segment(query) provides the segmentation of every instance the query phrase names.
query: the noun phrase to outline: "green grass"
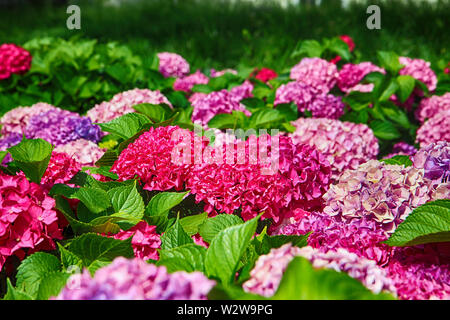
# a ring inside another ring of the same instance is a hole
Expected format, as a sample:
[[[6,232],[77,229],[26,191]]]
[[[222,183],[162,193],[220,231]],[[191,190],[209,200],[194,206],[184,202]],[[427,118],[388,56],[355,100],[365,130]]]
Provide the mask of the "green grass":
[[[149,0],[137,5],[125,5],[121,9],[101,6],[101,1],[79,2],[82,14],[82,31],[71,31],[66,28],[66,6],[38,5],[17,6],[0,11],[0,43],[7,42],[23,43],[34,37],[51,36],[69,37],[79,35],[100,39],[100,41],[116,40],[129,45],[136,54],[150,58],[153,52],[166,50],[180,53],[189,61],[193,69],[212,67],[219,68],[234,67],[241,63],[250,66],[266,66],[282,71],[297,62],[288,57],[300,39],[319,39],[348,33],[355,40],[357,49],[361,54],[360,59],[376,61],[376,50],[393,50],[400,54],[430,60],[434,69],[441,69],[450,59],[450,25],[447,13],[450,12],[450,1],[441,1],[435,8],[426,3],[415,4],[404,1],[390,1],[386,4],[381,4],[381,30],[367,30],[366,25],[366,5],[352,5],[348,10],[335,7],[323,7],[301,8],[297,6],[286,9],[270,3],[260,6],[244,3],[233,5],[222,1],[202,0]]]

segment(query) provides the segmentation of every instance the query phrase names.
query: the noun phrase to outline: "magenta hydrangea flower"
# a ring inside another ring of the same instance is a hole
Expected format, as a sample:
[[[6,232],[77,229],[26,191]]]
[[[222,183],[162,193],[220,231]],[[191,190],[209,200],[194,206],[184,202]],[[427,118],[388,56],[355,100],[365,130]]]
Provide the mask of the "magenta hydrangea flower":
[[[7,260],[7,258],[14,255],[20,259],[36,251],[47,250],[54,250],[56,247],[53,239],[62,239],[62,231],[59,227],[57,213],[55,209],[55,200],[47,195],[46,191],[39,185],[28,181],[24,175],[10,176],[0,172],[0,271]]]
[[[122,257],[117,257],[111,264],[96,271],[95,276],[91,277],[88,271],[85,269],[82,274],[78,274],[72,275],[65,287],[56,298],[56,300],[206,300],[207,295],[215,284],[215,281],[209,280],[200,272],[189,273],[180,271],[169,274],[164,266],[157,266],[153,264],[146,263],[144,260],[136,259],[129,260]]]
[[[355,64],[350,63],[343,65],[343,66],[339,73],[337,84],[341,91],[347,93],[353,91],[367,92],[371,92],[374,86],[372,83],[366,84],[361,84],[360,81],[368,74],[374,72],[379,72],[385,74],[385,70],[375,65],[370,62],[361,62],[363,63]]]
[[[410,156],[414,155],[417,151],[417,150],[414,146],[410,145],[405,142],[398,142],[393,146],[392,153],[387,155],[385,158],[391,158],[398,155],[405,155]]]
[[[96,144],[91,141],[83,139],[78,139],[57,147],[54,150],[54,151],[67,154],[74,159],[83,166],[94,166],[95,162],[99,160],[103,155],[105,153],[105,149],[99,148],[97,144]]]
[[[173,53],[166,52],[162,52],[157,54],[159,61],[159,70],[161,74],[165,77],[178,77],[176,78],[182,77],[190,73],[190,67],[187,61],[181,56],[177,54]]]
[[[207,124],[215,115],[223,113],[230,113],[235,110],[244,112],[246,115],[250,115],[249,111],[245,109],[245,106],[240,103],[238,98],[228,91],[224,89],[223,90],[214,92],[208,94],[202,98],[196,99],[192,101],[193,110],[192,117],[192,121],[200,124],[207,127]]]
[[[196,72],[190,75],[176,79],[173,86],[175,90],[179,91],[183,91],[189,93],[195,85],[200,84],[208,84],[209,80],[209,78],[198,70]]]
[[[26,50],[21,47],[14,44],[5,44],[0,45],[0,80],[7,79],[13,74],[24,74],[30,69],[31,65],[32,57],[30,53]]]
[[[172,189],[181,190],[194,163],[196,151],[198,147],[203,148],[210,142],[197,136],[192,132],[188,130],[182,129],[177,126],[169,126],[165,127],[151,128],[132,143],[122,152],[112,167],[111,172],[117,173],[120,181],[132,179],[137,175],[144,184],[144,189],[149,190],[158,190],[163,191]],[[201,158],[201,151],[198,152]]]
[[[52,110],[58,110],[58,108],[46,103],[41,102],[35,104],[30,107],[18,107],[11,110],[4,114],[0,120],[1,130],[1,134],[6,136],[12,133],[19,133],[21,134],[25,132],[25,129],[28,124],[30,118],[36,115]]]
[[[426,119],[430,119],[431,118],[438,113],[442,111],[450,109],[450,91],[441,96],[430,96],[432,97],[422,99],[418,108],[415,114],[417,119],[422,123],[424,123]]]
[[[341,117],[344,113],[345,105],[342,101],[342,98],[331,94],[321,95],[316,96],[311,105],[307,108],[311,113],[313,117],[318,118],[324,118],[337,119]]]
[[[132,106],[143,103],[156,104],[166,104],[172,108],[172,106],[168,99],[158,90],[153,91],[146,89],[134,89],[123,92],[117,94],[108,102],[105,101],[91,109],[87,112],[87,116],[95,123],[104,123],[112,120],[125,114],[135,112]]]
[[[358,124],[330,119],[300,118],[292,123],[296,128],[296,132],[289,134],[295,144],[308,144],[316,147],[319,152],[323,154],[331,165],[333,179],[337,179],[341,172],[346,169],[356,169],[360,164],[372,159],[375,159],[378,153],[378,142],[370,128],[364,124]]]
[[[421,81],[428,87],[429,91],[435,91],[437,83],[437,78],[434,72],[430,67],[430,62],[420,59],[413,59],[406,57],[400,57],[399,62],[404,66],[399,72],[400,75],[409,75],[418,80]]]
[[[296,103],[300,112],[305,112],[312,103],[314,99],[320,93],[311,86],[301,82],[292,81],[282,85],[276,90],[276,94],[274,102],[274,106],[280,104],[284,104],[294,102]]]
[[[252,136],[245,142],[240,140],[220,146],[211,149],[211,161],[203,159],[203,164],[196,165],[191,172],[186,186],[196,198],[197,203],[202,201],[206,203],[204,210],[213,216],[218,212],[232,214],[238,209],[243,219],[248,220],[263,212],[263,218],[272,218],[276,224],[280,222],[288,215],[293,214],[295,208],[319,208],[323,205],[321,197],[327,189],[330,182],[330,166],[323,156],[313,147],[306,145],[294,145],[289,137],[279,136],[279,146],[273,150],[271,145],[273,137],[264,135],[258,138]],[[268,156],[267,161],[252,152],[257,147],[261,149],[267,146]],[[272,166],[276,163],[278,167]]]
[[[424,178],[424,171],[413,167],[406,167],[398,165],[389,165],[375,160],[371,160],[359,166],[357,170],[347,170],[342,173],[337,184],[331,185],[329,190],[323,197],[326,201],[325,213],[333,216],[337,215],[344,219],[349,219],[366,217],[375,221],[388,233],[393,232],[398,224],[406,218],[413,209],[431,200],[450,198],[450,184],[434,185],[431,180]]]
[[[324,252],[318,250],[308,246],[302,248],[294,247],[290,244],[286,244],[281,247],[276,249],[272,249],[267,255],[263,255],[259,257],[254,268],[251,272],[251,278],[244,283],[243,287],[245,291],[262,295],[266,297],[271,297],[277,290],[285,270],[294,257],[299,256],[306,258],[312,263],[313,267],[318,269],[324,268],[346,273],[351,277],[356,279],[363,283],[368,289],[375,293],[379,293],[383,291],[391,292],[395,294],[396,290],[392,283],[392,280],[387,277],[386,271],[379,267],[374,261],[359,257],[355,254],[341,248]]]
[[[253,97],[253,93],[252,92],[254,88],[253,84],[248,80],[245,80],[243,84],[233,87],[230,91],[231,95],[232,95],[239,101],[243,100],[244,99]]]
[[[52,188],[54,184],[66,183],[76,175],[81,169],[82,165],[69,155],[64,153],[53,151],[48,165],[46,170],[41,180],[41,186],[48,190]]]
[[[433,143],[425,147],[420,149],[412,158],[413,164],[415,168],[424,170],[424,177],[428,179],[432,180],[439,184],[441,182],[450,182],[450,142],[445,141],[441,141],[436,143]]]
[[[332,63],[320,58],[303,58],[300,62],[291,69],[290,74],[290,78],[294,80],[299,81],[311,86],[323,94],[328,93],[334,86],[338,78],[338,72],[335,64]]]
[[[420,147],[424,147],[432,143],[443,141],[450,141],[450,109],[446,109],[448,110],[443,110],[434,115],[434,116],[422,124],[422,125],[417,131],[416,142],[420,144]]]

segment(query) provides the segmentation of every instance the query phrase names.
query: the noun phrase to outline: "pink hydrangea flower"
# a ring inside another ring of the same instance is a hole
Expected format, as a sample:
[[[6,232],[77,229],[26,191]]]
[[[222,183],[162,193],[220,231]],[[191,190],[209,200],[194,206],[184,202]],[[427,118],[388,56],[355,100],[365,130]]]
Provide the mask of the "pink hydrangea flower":
[[[200,84],[208,84],[209,80],[209,78],[198,70],[196,72],[190,75],[176,79],[173,86],[174,86],[174,90],[183,91],[189,93],[195,85]]]
[[[177,54],[167,52],[157,53],[159,60],[159,70],[161,74],[165,77],[175,77],[179,78],[189,74],[190,68],[189,63],[181,56]]]
[[[328,93],[334,86],[338,78],[338,72],[335,64],[332,63],[320,58],[303,58],[299,63],[292,68],[290,74],[290,78],[294,80],[299,81],[311,86],[320,92],[324,94]]]
[[[235,110],[244,112],[246,115],[250,115],[249,111],[245,109],[245,106],[240,103],[237,97],[228,91],[224,89],[224,90],[213,92],[207,95],[202,98],[193,100],[192,102],[193,110],[192,117],[192,121],[199,123],[205,126],[215,115],[223,113],[230,113]]]
[[[121,153],[118,159],[114,164],[111,171],[118,174],[120,181],[132,179],[137,175],[144,184],[144,189],[149,190],[159,190],[163,191],[172,189],[181,190],[194,163],[195,148],[199,147],[205,147],[209,142],[197,136],[193,132],[174,126],[165,127],[151,128],[132,143]],[[183,148],[187,148],[187,154],[183,153]]]
[[[170,107],[172,107],[171,103],[168,100],[159,90],[152,91],[147,89],[133,89],[117,94],[108,102],[103,102],[95,106],[87,112],[87,116],[95,123],[104,123],[112,120],[125,114],[135,112],[132,106],[143,103],[156,104],[166,104]]]
[[[30,53],[26,50],[21,47],[14,44],[5,44],[0,45],[0,80],[7,79],[13,74],[24,74],[30,69],[31,65],[32,57]]]
[[[418,108],[415,114],[417,119],[422,123],[424,123],[426,119],[430,119],[435,115],[440,112],[450,109],[450,91],[441,96],[430,96],[432,97],[422,99]]]
[[[331,94],[321,95],[316,96],[311,105],[307,108],[311,113],[313,117],[318,118],[322,118],[337,119],[341,117],[344,113],[345,105],[342,101],[342,98]]]
[[[83,166],[94,166],[96,161],[97,161],[102,157],[106,150],[99,148],[97,144],[96,144],[91,141],[83,139],[77,139],[66,144],[55,148],[54,151],[68,154],[69,156],[73,158],[79,163]]]
[[[64,153],[53,151],[47,168],[41,180],[41,184],[45,189],[50,190],[53,186],[55,184],[67,183],[75,174],[81,170],[81,164],[69,155]]]
[[[83,273],[72,275],[67,284],[56,298],[56,300],[206,300],[208,293],[215,284],[215,281],[209,280],[200,272],[189,273],[180,271],[169,274],[164,266],[158,266],[147,263],[140,259],[135,259],[129,260],[122,257],[117,257],[111,264],[96,271],[95,276],[92,278],[86,268]]]
[[[62,231],[59,227],[57,213],[55,210],[55,200],[47,195],[46,191],[40,186],[27,180],[23,175],[10,176],[0,172],[0,271],[9,257],[14,255],[21,259],[35,251],[48,250],[54,250],[56,246],[53,239],[62,239]]]
[[[398,224],[402,222],[414,208],[432,200],[450,198],[450,184],[435,185],[428,179],[424,178],[424,171],[413,167],[407,167],[396,165],[390,165],[374,160],[370,160],[355,170],[347,170],[342,173],[337,184],[331,185],[329,190],[323,197],[326,202],[325,213],[333,216],[337,215],[344,219],[349,219],[366,217],[375,221],[388,233],[393,232]]]
[[[194,102],[195,101],[206,97],[208,95],[205,93],[200,92],[196,92],[194,93],[190,96],[188,100],[190,101],[192,105]]]
[[[56,110],[57,108],[51,105],[46,103],[41,102],[35,104],[30,107],[18,107],[11,110],[4,114],[0,120],[1,130],[1,135],[7,135],[13,133],[24,133],[25,129],[28,124],[30,118],[36,115],[52,110]]]
[[[434,116],[422,124],[422,125],[417,131],[416,142],[420,144],[421,148],[433,143],[440,141],[450,141],[450,109],[446,109],[448,110],[443,110],[434,115]]]
[[[160,249],[161,241],[159,236],[156,232],[156,226],[152,226],[143,221],[141,221],[136,225],[128,230],[124,231],[120,231],[119,233],[112,235],[113,238],[121,240],[125,240],[133,236],[131,244],[136,257],[140,259],[146,260],[150,259],[158,261],[159,257],[157,249]]]
[[[295,144],[308,144],[316,147],[318,151],[324,155],[332,167],[332,175],[333,179],[337,179],[340,173],[346,169],[356,169],[360,164],[372,159],[375,159],[378,153],[378,142],[370,128],[364,124],[357,124],[330,119],[300,118],[292,123],[296,128],[296,132],[289,134]]]
[[[450,182],[450,142],[445,141],[441,141],[436,143],[433,143],[421,149],[412,157],[412,161],[415,168],[424,170],[424,177],[434,181],[438,184],[442,182]]]
[[[316,96],[319,95],[319,92],[311,86],[301,82],[294,81],[286,84],[281,85],[276,91],[276,95],[274,105],[283,104],[294,102],[296,103],[300,112],[303,112],[309,108],[313,101]]]
[[[410,145],[405,142],[398,142],[393,146],[392,153],[387,155],[385,158],[391,158],[398,155],[405,155],[410,156],[414,155],[417,151],[417,150],[414,146]]]
[[[409,75],[416,79],[421,81],[428,87],[429,91],[435,91],[437,83],[437,78],[434,72],[430,67],[430,62],[420,59],[413,59],[406,57],[400,57],[399,62],[404,66],[399,72],[400,75]]]
[[[313,267],[318,269],[324,268],[346,273],[350,276],[360,281],[370,290],[375,293],[379,293],[385,291],[395,293],[395,288],[392,284],[392,280],[387,277],[386,271],[381,268],[373,261],[359,257],[355,254],[341,248],[334,251],[323,252],[308,246],[302,248],[294,247],[290,244],[286,244],[277,249],[272,249],[268,254],[259,257],[254,268],[251,272],[251,278],[244,283],[243,287],[245,291],[254,293],[269,297],[275,293],[280,283],[285,270],[294,257],[299,256],[306,258],[312,263]]]
[[[350,63],[343,65],[342,69],[339,72],[337,83],[338,86],[343,92],[348,93],[352,91],[368,92],[372,91],[374,86],[372,83],[366,84],[360,84],[360,81],[368,74],[372,72],[379,72],[385,74],[385,70],[375,65],[370,62],[363,62],[358,64],[354,64]]]
[[[253,93],[252,92],[254,88],[253,84],[248,80],[245,80],[243,84],[233,87],[230,91],[231,95],[232,95],[239,101],[243,100],[244,99],[253,97]]]
[[[236,70],[232,69],[226,69],[218,71],[214,70],[216,69],[211,69],[210,72],[211,77],[219,77],[225,75],[227,73],[233,74],[236,75],[239,73]]]

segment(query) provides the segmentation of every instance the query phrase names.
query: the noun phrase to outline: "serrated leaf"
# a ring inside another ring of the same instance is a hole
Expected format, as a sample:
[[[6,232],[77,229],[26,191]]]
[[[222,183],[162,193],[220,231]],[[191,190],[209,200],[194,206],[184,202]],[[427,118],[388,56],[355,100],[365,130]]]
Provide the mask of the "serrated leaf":
[[[379,51],[377,53],[378,60],[380,61],[380,66],[392,73],[395,74],[401,69],[403,68],[403,66],[399,61],[399,56],[395,53],[393,52]]]
[[[225,129],[230,129],[234,128],[238,126],[239,119],[234,115],[233,114],[221,113],[223,114],[218,114],[213,117],[208,123],[208,127],[210,128]]]
[[[243,223],[242,219],[235,215],[221,214],[214,217],[207,219],[203,224],[199,226],[199,232],[205,242],[211,243],[215,236],[225,229],[232,226],[241,224]]]
[[[66,284],[67,280],[70,276],[70,274],[63,272],[58,271],[47,274],[40,283],[39,288],[37,295],[37,300],[47,300],[51,297],[57,296]]]
[[[103,131],[112,133],[126,140],[130,138],[134,135],[139,132],[140,128],[145,124],[150,123],[150,119],[146,116],[142,114],[134,113],[129,113],[106,123],[97,123]]]
[[[20,291],[13,287],[13,286],[11,283],[9,278],[7,278],[7,291],[5,295],[2,300],[33,300],[33,298],[29,295],[21,291]]]
[[[189,192],[161,192],[154,196],[150,201],[147,206],[144,213],[148,216],[159,216],[166,215],[169,210],[181,203],[184,198],[186,197]]]
[[[132,224],[131,226],[135,225],[143,218],[145,209],[143,200],[141,196],[138,192],[136,188],[135,182],[133,185],[117,187],[117,188],[110,189],[107,193],[110,198],[113,207],[115,212],[111,217],[121,217],[126,218],[126,222]]]
[[[199,226],[203,224],[206,220],[208,216],[206,212],[203,213],[185,217],[181,219],[180,218],[180,223],[185,231],[187,231],[185,232],[191,236],[192,236],[198,233],[199,229]]]
[[[402,155],[398,155],[390,158],[385,159],[381,159],[380,161],[391,165],[403,165],[406,167],[410,166],[413,164],[409,157],[410,156]]]
[[[193,243],[192,239],[185,231],[181,225],[178,218],[174,225],[164,233],[161,237],[161,249],[170,249],[178,247],[187,244]]]
[[[167,105],[166,104],[162,104],[154,105],[156,104],[142,103],[144,104],[140,104],[133,106],[133,110],[134,109],[138,112],[145,115],[155,123],[156,123],[162,122],[170,118],[173,112],[171,108]]]
[[[295,58],[299,56],[318,57],[320,57],[323,51],[322,45],[317,41],[315,40],[305,40],[300,42],[297,46],[296,50],[291,54],[291,58]]]
[[[58,250],[59,248],[61,262],[64,269],[65,270],[72,266],[76,266],[81,268],[82,264],[82,260],[76,255],[63,247],[59,242],[58,244]]]
[[[375,136],[380,139],[387,140],[393,140],[398,138],[401,136],[397,129],[393,126],[393,124],[387,121],[377,120],[373,120],[369,125],[369,126],[372,130]]]
[[[446,242],[450,241],[450,200],[437,200],[435,201],[429,202],[413,210],[397,228],[395,231],[385,243],[391,246],[409,246],[428,243],[441,242]]]
[[[416,79],[411,76],[407,75],[401,75],[397,77],[397,82],[399,87],[398,96],[401,102],[403,103],[406,101],[413,91],[415,86],[415,80]]]
[[[188,244],[166,250],[159,250],[160,259],[156,265],[164,265],[168,268],[168,272],[181,271],[191,272],[198,271],[204,272],[204,261],[206,254],[206,248],[195,244]],[[174,263],[175,260],[178,263]]]
[[[92,213],[97,214],[105,210],[111,206],[111,203],[107,192],[99,188],[87,187],[80,188],[74,193],[69,197],[72,199],[79,199]]]

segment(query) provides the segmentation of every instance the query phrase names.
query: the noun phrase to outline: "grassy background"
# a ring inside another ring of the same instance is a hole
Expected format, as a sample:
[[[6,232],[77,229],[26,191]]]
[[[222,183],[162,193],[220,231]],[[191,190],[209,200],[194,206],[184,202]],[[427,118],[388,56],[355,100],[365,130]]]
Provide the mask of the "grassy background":
[[[376,50],[393,50],[400,54],[430,60],[435,70],[440,70],[450,61],[450,23],[448,17],[450,10],[450,1],[439,1],[436,6],[426,3],[414,3],[407,1],[389,1],[379,4],[381,8],[381,30],[370,30],[366,28],[366,4],[355,4],[346,9],[331,5],[312,7],[293,6],[286,9],[272,3],[256,6],[249,3],[232,4],[226,1],[200,0],[148,0],[119,7],[105,7],[101,1],[67,1],[81,6],[81,31],[66,29],[67,5],[46,1],[33,1],[32,5],[22,0],[20,5],[0,8],[0,43],[7,42],[23,43],[34,37],[57,36],[68,38],[75,35],[97,38],[101,41],[116,40],[129,45],[134,52],[144,57],[150,57],[154,51],[172,51],[182,54],[190,63],[193,69],[211,67],[217,68],[234,67],[240,63],[250,66],[270,67],[282,71],[296,63],[288,57],[300,39],[319,39],[344,34],[352,36],[361,55],[359,59],[376,61]]]

